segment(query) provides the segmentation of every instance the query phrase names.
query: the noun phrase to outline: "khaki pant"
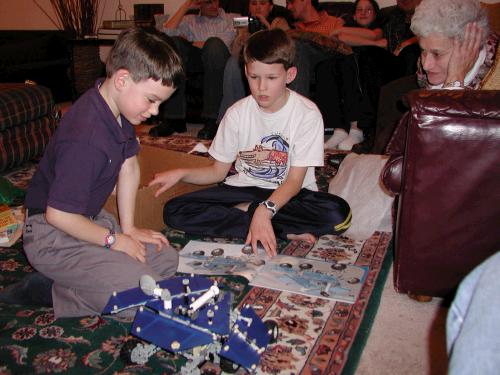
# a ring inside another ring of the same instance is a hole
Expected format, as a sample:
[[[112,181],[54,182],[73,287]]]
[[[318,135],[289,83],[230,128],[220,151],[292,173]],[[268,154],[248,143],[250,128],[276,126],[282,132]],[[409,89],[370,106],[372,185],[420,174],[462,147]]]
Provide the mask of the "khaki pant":
[[[148,274],[158,281],[173,276],[176,271],[178,263],[178,253],[171,247],[165,247],[158,253],[153,245],[147,245],[146,263],[142,263],[122,252],[108,249],[79,240],[71,236],[47,223],[43,214],[27,217],[23,235],[24,247],[28,260],[35,269],[54,280],[52,293],[55,317],[76,317],[88,315],[99,315],[106,304],[114,290],[118,292],[138,286],[141,275]],[[113,216],[103,209],[93,220],[97,224],[113,230],[119,234],[122,230]]]

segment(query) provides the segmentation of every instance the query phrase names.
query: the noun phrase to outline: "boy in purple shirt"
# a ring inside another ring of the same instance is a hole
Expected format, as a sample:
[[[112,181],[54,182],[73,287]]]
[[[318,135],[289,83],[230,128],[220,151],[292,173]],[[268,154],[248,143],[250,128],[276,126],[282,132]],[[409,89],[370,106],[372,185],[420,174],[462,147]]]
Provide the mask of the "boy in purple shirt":
[[[172,276],[177,269],[178,255],[161,233],[134,227],[134,208],[140,173],[136,155],[139,149],[133,126],[142,123],[149,117],[157,114],[159,105],[173,94],[183,75],[181,59],[161,34],[147,32],[141,29],[130,29],[120,34],[112,49],[106,65],[107,77],[83,95],[68,111],[51,141],[30,184],[25,202],[27,217],[23,236],[25,253],[32,266],[39,271],[0,292],[0,300],[9,303],[53,305],[56,317],[68,317],[100,314],[112,292],[137,286],[140,275],[149,274],[158,280]],[[121,227],[114,217],[101,208],[116,186]]]

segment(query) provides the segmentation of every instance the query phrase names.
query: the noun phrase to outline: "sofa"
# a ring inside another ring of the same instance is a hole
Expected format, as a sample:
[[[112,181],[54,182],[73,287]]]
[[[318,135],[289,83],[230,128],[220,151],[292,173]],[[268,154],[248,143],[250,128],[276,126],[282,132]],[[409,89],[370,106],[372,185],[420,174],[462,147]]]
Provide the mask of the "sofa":
[[[50,89],[56,102],[69,101],[72,97],[70,75],[70,53],[68,40],[64,32],[53,30],[0,30],[0,82],[24,82],[28,80],[33,81]]]
[[[407,105],[410,109],[398,124],[387,147],[387,152],[391,157],[382,173],[382,181],[387,188],[397,196],[395,235],[394,284],[398,292],[429,296],[446,296],[451,294],[465,275],[486,258],[500,249],[500,184],[500,90],[473,91],[469,90],[415,90],[406,97]]]
[[[10,169],[42,155],[45,148],[55,130],[58,119],[58,114],[55,108],[53,97],[50,90],[45,86],[20,83],[0,83],[0,172]]]

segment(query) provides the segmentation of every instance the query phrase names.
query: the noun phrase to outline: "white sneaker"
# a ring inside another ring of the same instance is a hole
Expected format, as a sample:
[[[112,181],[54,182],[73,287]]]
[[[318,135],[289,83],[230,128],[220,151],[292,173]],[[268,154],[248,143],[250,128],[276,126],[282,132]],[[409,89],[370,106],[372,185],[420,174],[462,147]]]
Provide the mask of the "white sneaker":
[[[346,151],[350,151],[355,144],[361,143],[364,139],[363,133],[361,130],[357,129],[351,129],[348,136],[343,141],[338,144],[338,149]]]
[[[339,128],[335,128],[334,130],[334,134],[325,142],[324,147],[326,149],[336,149],[339,144],[348,137],[348,133],[343,129]]]

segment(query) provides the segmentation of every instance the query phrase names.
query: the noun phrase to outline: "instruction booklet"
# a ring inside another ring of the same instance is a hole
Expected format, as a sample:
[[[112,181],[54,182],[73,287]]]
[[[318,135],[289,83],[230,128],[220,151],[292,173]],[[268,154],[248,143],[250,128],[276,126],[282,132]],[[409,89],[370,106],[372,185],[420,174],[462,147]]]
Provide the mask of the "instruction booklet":
[[[208,275],[238,275],[246,278],[251,285],[266,288],[348,303],[354,303],[359,293],[367,274],[367,267],[362,267],[349,264],[284,255],[278,255],[272,258],[268,257],[263,249],[259,249],[259,253],[255,255],[250,247],[242,244],[230,244],[214,242],[190,241],[179,254],[179,272]]]

